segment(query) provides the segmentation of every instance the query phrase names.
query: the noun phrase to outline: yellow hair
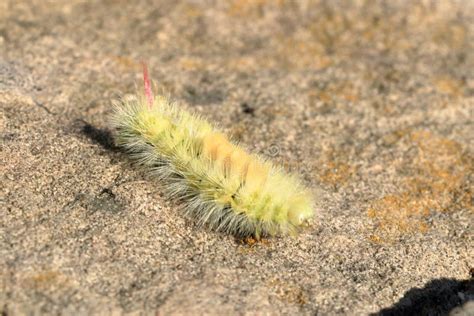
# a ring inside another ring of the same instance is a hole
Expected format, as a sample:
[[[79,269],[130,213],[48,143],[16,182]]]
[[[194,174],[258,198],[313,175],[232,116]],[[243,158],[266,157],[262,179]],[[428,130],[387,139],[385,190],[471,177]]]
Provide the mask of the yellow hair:
[[[111,121],[116,133],[116,141],[138,164],[150,169],[163,183],[170,197],[183,201],[185,213],[194,218],[198,224],[207,225],[214,229],[231,233],[238,236],[250,236],[273,235],[281,233],[293,233],[300,224],[313,215],[313,201],[310,193],[295,176],[288,174],[257,155],[248,153],[236,144],[232,143],[225,135],[214,128],[207,121],[180,109],[161,96],[146,99],[145,97],[123,100],[118,103]]]

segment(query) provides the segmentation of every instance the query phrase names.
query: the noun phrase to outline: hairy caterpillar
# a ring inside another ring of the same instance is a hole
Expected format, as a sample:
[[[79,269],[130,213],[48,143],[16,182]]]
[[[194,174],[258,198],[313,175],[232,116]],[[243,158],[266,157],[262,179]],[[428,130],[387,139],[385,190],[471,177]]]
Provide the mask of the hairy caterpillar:
[[[112,116],[111,123],[114,130],[116,143],[125,150],[136,163],[144,167],[161,181],[168,196],[182,202],[186,214],[196,220],[199,225],[206,225],[214,229],[243,237],[250,236],[256,237],[286,233],[294,233],[298,227],[313,214],[313,201],[310,193],[295,176],[286,173],[281,169],[257,155],[248,153],[203,119],[180,109],[166,98],[162,96],[153,96],[146,66],[143,68],[145,93],[130,99],[122,99],[115,103],[115,110]]]

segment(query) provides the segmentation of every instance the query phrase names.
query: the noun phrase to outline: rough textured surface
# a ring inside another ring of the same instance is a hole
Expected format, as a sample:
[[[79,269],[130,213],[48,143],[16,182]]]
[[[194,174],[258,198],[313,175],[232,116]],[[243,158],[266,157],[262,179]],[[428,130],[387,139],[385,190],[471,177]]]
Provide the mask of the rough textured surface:
[[[3,314],[41,313],[111,313],[144,311],[163,314],[290,314],[449,313],[469,314],[472,309],[473,225],[474,5],[472,1],[280,1],[260,0],[200,1],[84,1],[0,0],[0,89],[2,152],[2,191],[0,225],[0,309]],[[133,92],[140,79],[139,60],[147,60],[152,74],[162,88],[188,109],[195,111],[217,123],[247,146],[300,173],[318,197],[317,216],[296,238],[275,238],[257,243],[199,229],[179,213],[180,206],[163,198],[160,185],[131,167],[122,153],[115,148],[107,128],[110,100],[121,94]]]

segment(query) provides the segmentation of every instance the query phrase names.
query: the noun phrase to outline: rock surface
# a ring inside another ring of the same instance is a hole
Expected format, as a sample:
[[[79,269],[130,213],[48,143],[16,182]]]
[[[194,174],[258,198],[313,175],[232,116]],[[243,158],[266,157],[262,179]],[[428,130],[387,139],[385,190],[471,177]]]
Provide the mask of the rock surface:
[[[46,314],[137,313],[181,314],[310,315],[342,314],[459,313],[472,309],[473,238],[474,62],[474,1],[291,1],[287,0],[163,1],[1,0],[0,5],[0,91],[2,151],[2,190],[0,225],[0,307],[1,315],[39,313]],[[146,60],[160,88],[185,107],[210,119],[246,146],[269,157],[301,175],[317,196],[316,217],[297,237],[281,237],[255,242],[200,229],[180,214],[180,206],[164,198],[159,184],[129,165],[126,157],[115,147],[106,123],[113,99],[141,87],[140,60]]]

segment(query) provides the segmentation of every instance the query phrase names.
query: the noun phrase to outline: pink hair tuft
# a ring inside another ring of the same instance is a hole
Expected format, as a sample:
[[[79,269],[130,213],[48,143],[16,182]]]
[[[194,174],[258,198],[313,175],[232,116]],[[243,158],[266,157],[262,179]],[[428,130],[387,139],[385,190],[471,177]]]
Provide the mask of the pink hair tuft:
[[[148,69],[146,63],[142,62],[143,68],[143,74],[144,86],[145,94],[148,104],[149,108],[152,108],[153,104],[153,94],[151,86],[151,82],[148,73]]]

